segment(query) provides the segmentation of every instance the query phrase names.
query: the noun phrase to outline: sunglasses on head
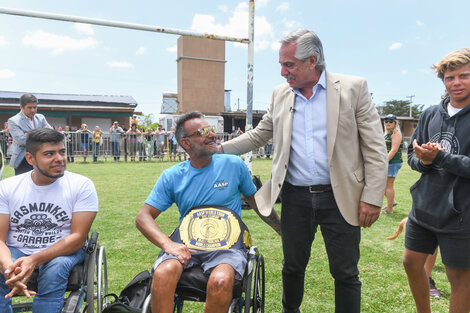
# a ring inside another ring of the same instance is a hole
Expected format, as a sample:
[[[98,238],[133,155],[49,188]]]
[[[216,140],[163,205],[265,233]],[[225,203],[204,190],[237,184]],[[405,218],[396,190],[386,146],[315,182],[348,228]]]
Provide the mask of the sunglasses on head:
[[[212,126],[206,126],[208,127],[203,127],[198,129],[197,131],[190,135],[185,136],[185,137],[189,137],[193,136],[197,134],[202,137],[207,137],[211,131],[214,135],[215,133],[215,128]]]
[[[387,123],[392,123],[395,121],[392,119],[384,119],[384,122]]]

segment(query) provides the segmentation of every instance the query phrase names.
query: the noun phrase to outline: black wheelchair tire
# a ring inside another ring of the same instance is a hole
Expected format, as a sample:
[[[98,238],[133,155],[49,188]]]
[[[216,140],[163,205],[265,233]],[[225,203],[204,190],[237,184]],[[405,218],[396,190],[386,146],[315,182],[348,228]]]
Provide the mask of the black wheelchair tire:
[[[94,297],[95,299],[94,292],[94,287],[95,268],[97,260],[97,249],[96,249],[88,256],[90,260],[88,264],[86,275],[86,298],[87,308],[86,312],[89,313],[94,313]]]
[[[265,303],[265,274],[264,259],[262,255],[258,255],[255,270],[253,293],[252,304],[253,309],[252,313],[264,313]]]

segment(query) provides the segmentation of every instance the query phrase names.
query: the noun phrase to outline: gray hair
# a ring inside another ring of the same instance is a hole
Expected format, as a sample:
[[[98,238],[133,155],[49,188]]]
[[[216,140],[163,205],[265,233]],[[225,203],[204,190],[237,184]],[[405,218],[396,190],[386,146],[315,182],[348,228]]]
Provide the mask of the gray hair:
[[[187,137],[187,132],[185,128],[184,127],[184,123],[189,120],[197,118],[201,119],[205,117],[204,116],[201,112],[197,111],[192,111],[184,114],[177,120],[175,130],[175,136],[178,143],[181,147],[181,141],[186,135]]]
[[[322,44],[318,36],[312,31],[305,29],[298,29],[286,35],[279,40],[281,45],[285,45],[294,41],[297,46],[296,50],[295,57],[303,62],[304,62],[312,55],[316,55],[316,64],[315,69],[320,72],[324,70],[326,65],[325,62]]]

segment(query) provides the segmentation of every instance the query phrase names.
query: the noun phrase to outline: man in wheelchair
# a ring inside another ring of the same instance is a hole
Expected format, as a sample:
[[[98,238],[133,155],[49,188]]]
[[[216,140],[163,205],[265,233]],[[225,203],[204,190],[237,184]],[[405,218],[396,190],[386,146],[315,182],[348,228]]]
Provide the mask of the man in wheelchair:
[[[85,257],[84,248],[88,233],[98,210],[98,200],[94,184],[86,177],[66,171],[66,156],[63,135],[53,129],[41,128],[28,132],[26,143],[26,160],[34,167],[32,171],[0,181],[0,273],[0,312],[12,312],[10,297],[16,295],[35,296],[33,302],[33,312],[42,313],[50,313],[61,312],[64,301],[64,296],[70,272],[75,265],[83,262]],[[39,270],[37,293],[27,289],[27,283],[35,269]]]
[[[240,236],[226,240],[218,240],[216,233],[229,233],[237,223],[218,225],[209,219],[204,220],[207,214],[215,212],[222,217],[230,214],[233,220],[241,221],[241,209],[240,192],[246,196],[249,204],[260,216],[265,221],[279,233],[280,229],[279,218],[273,209],[271,216],[263,216],[258,211],[253,196],[256,190],[247,167],[238,156],[228,155],[216,155],[216,138],[214,130],[199,112],[188,112],[177,121],[175,134],[178,142],[190,156],[190,160],[178,164],[164,171],[159,178],[136,218],[136,226],[150,241],[162,249],[157,261],[152,284],[152,300],[151,304],[153,312],[172,312],[174,295],[178,281],[184,269],[198,265],[209,275],[205,312],[226,312],[230,304],[234,279],[242,279],[246,263],[246,252],[240,238],[243,234],[243,229]],[[184,234],[177,230],[170,238],[161,231],[155,220],[160,214],[170,207],[175,202],[180,212],[180,222],[188,224],[179,230],[185,229]],[[190,212],[195,218],[191,220],[185,218],[190,209],[209,205],[211,209],[204,208]],[[216,207],[224,207],[228,209],[219,211]]]

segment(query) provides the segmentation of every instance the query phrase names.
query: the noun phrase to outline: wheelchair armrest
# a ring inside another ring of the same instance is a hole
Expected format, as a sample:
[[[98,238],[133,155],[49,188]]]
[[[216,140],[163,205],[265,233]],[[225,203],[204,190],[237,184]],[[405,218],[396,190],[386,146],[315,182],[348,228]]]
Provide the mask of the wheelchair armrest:
[[[97,232],[93,232],[89,240],[88,239],[86,250],[87,254],[91,254],[92,253],[96,250],[98,237],[98,233]]]

